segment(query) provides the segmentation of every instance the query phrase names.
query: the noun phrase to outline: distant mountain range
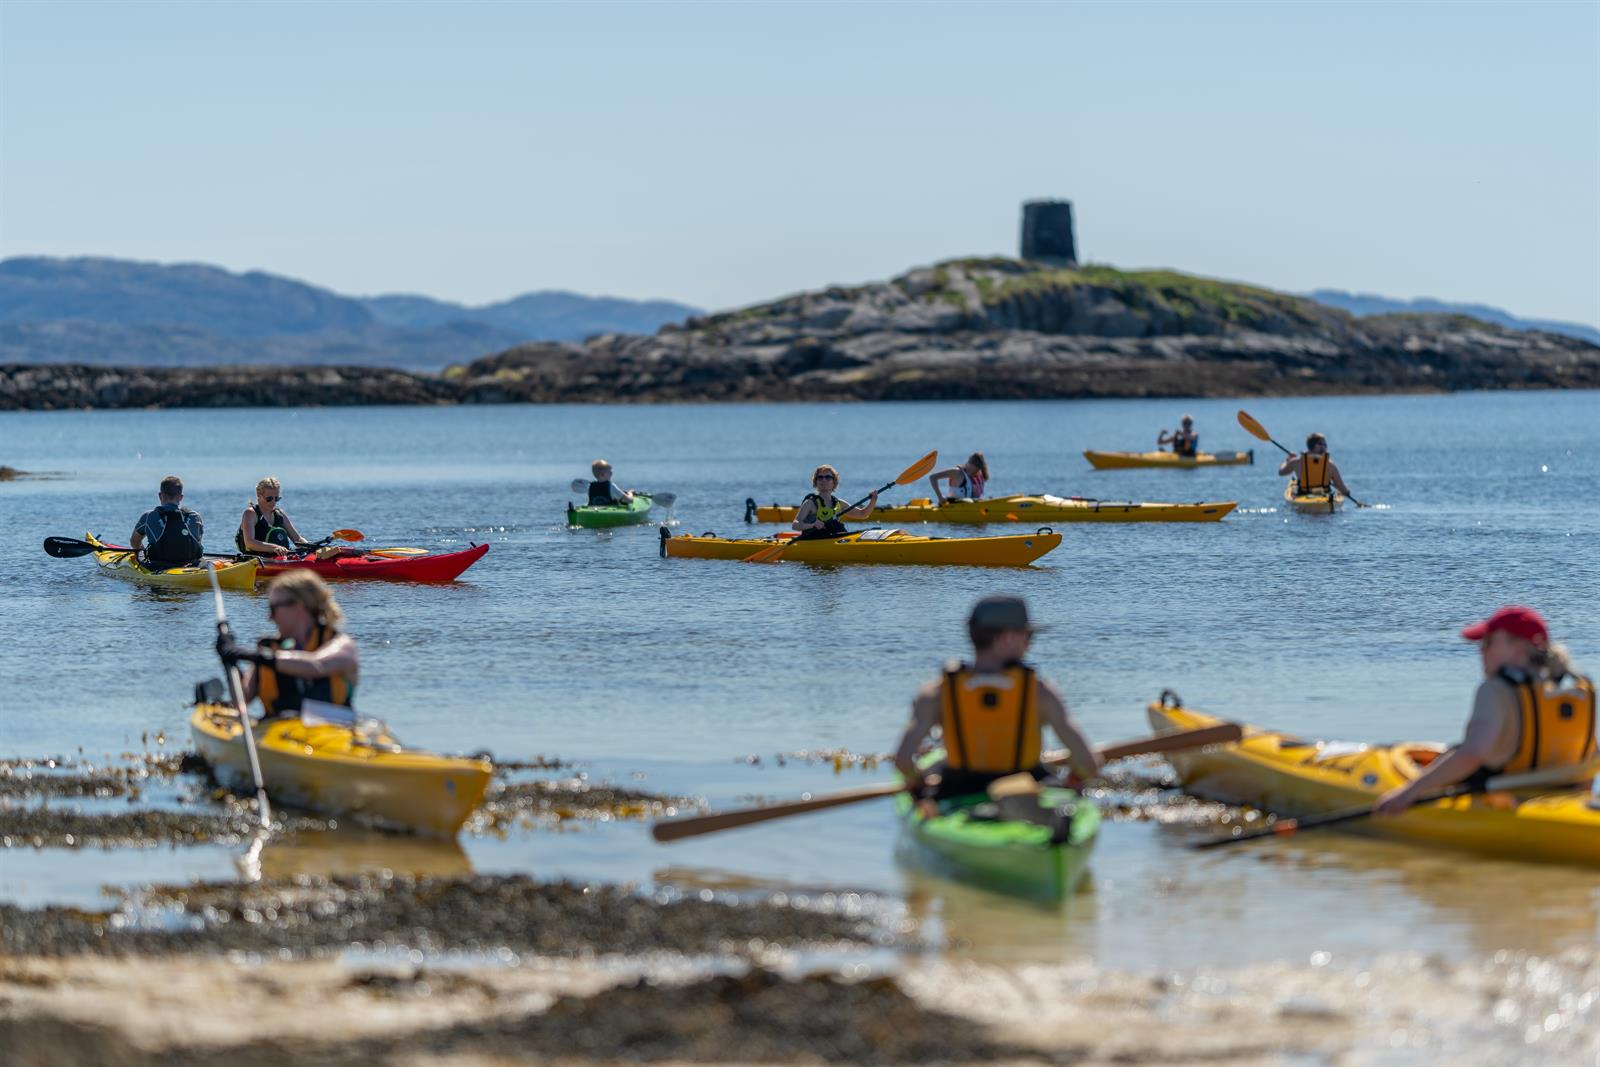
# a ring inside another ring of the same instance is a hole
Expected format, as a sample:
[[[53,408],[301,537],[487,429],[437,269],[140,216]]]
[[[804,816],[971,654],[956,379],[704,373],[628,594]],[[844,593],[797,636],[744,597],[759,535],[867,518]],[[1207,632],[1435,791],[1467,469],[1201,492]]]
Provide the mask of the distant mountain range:
[[[157,264],[106,258],[16,257],[0,261],[0,361],[175,366],[227,363],[333,363],[434,370],[531,341],[576,341],[603,333],[646,334],[699,313],[697,308],[667,301],[638,301],[554,291],[536,292],[477,308],[415,295],[349,297],[295,280],[260,272],[236,273],[203,264]]]
[[[1535,330],[1565,335],[1600,345],[1600,329],[1583,324],[1559,321],[1526,319],[1515,316],[1503,310],[1480,304],[1451,303],[1430,298],[1421,298],[1403,301],[1372,294],[1359,294],[1333,289],[1320,289],[1303,295],[1325,305],[1342,309],[1358,316],[1366,316],[1396,313],[1458,314],[1518,330]]]

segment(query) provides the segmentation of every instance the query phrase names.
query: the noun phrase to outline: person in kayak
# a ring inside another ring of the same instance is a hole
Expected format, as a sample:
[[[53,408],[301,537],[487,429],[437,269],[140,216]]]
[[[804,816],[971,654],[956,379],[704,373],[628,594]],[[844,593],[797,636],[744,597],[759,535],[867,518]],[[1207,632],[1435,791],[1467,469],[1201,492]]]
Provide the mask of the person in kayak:
[[[951,488],[950,499],[976,500],[982,498],[989,473],[985,458],[981,452],[973,452],[963,464],[937,471],[929,476],[929,483],[939,503],[944,504],[947,498],[940,488],[941,481]]]
[[[612,466],[605,459],[598,459],[593,462],[591,469],[594,480],[590,482],[588,489],[588,506],[629,505],[635,496],[632,492],[612,485]]]
[[[184,486],[178,476],[168,476],[161,481],[158,491],[158,506],[142,515],[137,522],[130,539],[130,546],[150,568],[162,570],[195,565],[203,558],[203,520],[199,514],[181,505]]]
[[[1478,643],[1484,679],[1478,686],[1463,742],[1430,763],[1417,778],[1384,794],[1374,808],[1382,817],[1401,814],[1422,798],[1462,782],[1479,784],[1499,774],[1515,774],[1543,768],[1581,765],[1596,754],[1596,693],[1591,680],[1573,673],[1565,648],[1550,642],[1546,623],[1534,609],[1512,604],[1461,631],[1463,638]]]
[[[1300,494],[1326,493],[1330,485],[1346,496],[1350,493],[1337,466],[1328,454],[1327,439],[1323,434],[1314,432],[1307,436],[1305,452],[1288,456],[1280,466],[1279,475],[1293,475]]]
[[[216,650],[226,663],[248,662],[256,665],[245,680],[245,701],[260,697],[265,718],[297,714],[307,699],[351,708],[359,673],[359,654],[355,640],[341,629],[344,617],[327,584],[313,572],[298,570],[279,575],[268,587],[269,614],[278,631],[276,637],[263,638],[253,649],[219,634]]]
[[[309,547],[288,516],[277,505],[282,498],[281,484],[277,478],[268,476],[261,479],[255,486],[256,499],[244,509],[235,537],[236,546],[241,553],[259,556],[283,556]]]
[[[1162,448],[1170,444],[1174,455],[1192,458],[1198,454],[1198,434],[1194,429],[1194,421],[1192,415],[1186,414],[1182,416],[1180,429],[1170,433],[1164,428],[1158,436],[1158,448]]]
[[[840,503],[834,495],[839,483],[838,471],[830,465],[824,464],[814,470],[812,481],[813,492],[806,495],[799,507],[792,527],[800,532],[800,539],[811,539],[840,536],[848,532],[842,521],[852,515],[867,517],[875,509],[878,495],[876,490],[871,492],[868,502],[860,507],[850,509]]]
[[[912,716],[895,752],[895,763],[926,816],[935,814],[940,799],[984,792],[992,781],[1022,773],[1041,781],[1048,773],[1041,763],[1043,726],[1049,725],[1070,751],[1070,770],[1079,781],[1094,777],[1099,769],[1098,756],[1072,718],[1057,689],[1023,661],[1036,628],[1030,622],[1025,601],[1015,596],[991,596],[978,601],[969,615],[968,630],[975,651],[971,663],[950,663],[937,679],[921,688],[913,701]],[[915,762],[919,748],[935,727],[941,727],[946,759],[926,772]],[[937,783],[929,783],[931,773],[939,774]]]

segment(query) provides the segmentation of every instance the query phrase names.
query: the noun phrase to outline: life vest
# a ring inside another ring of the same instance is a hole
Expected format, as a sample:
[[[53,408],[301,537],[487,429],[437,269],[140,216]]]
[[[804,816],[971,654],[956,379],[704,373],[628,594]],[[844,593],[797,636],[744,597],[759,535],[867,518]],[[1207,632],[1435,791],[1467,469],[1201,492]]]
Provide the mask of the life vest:
[[[1174,432],[1172,442],[1174,454],[1185,457],[1192,457],[1196,455],[1198,450],[1198,434],[1193,432],[1186,433],[1180,429]]]
[[[1299,471],[1297,477],[1299,492],[1305,493],[1329,489],[1328,467],[1329,457],[1327,453],[1302,453],[1299,462]]]
[[[287,519],[279,509],[274,509],[270,521],[262,515],[257,502],[251,502],[248,506],[256,515],[252,536],[257,543],[272,544],[291,549],[295,547],[286,527]],[[241,553],[248,552],[242,530],[235,530],[235,545]]]
[[[588,506],[602,506],[613,505],[617,503],[612,494],[611,480],[602,481],[590,481],[588,488]]]
[[[836,496],[832,505],[824,505],[819,494],[813,493],[807,495],[805,499],[813,502],[815,510],[815,520],[831,524],[841,524],[841,516],[847,509],[848,505],[842,504]]]
[[[198,563],[203,555],[203,545],[189,529],[188,518],[196,514],[189,509],[181,507],[170,511],[159,509],[154,513],[164,518],[164,526],[160,536],[148,542],[143,549],[146,563],[152,568],[165,569],[188,566]]]
[[[981,673],[964,664],[945,669],[941,699],[943,740],[947,755],[946,764],[951,770],[1002,775],[1029,770],[1039,763],[1041,752],[1041,729],[1038,710],[1036,671],[1026,665],[1014,664],[994,673]]]
[[[298,678],[279,674],[271,665],[261,664],[256,667],[256,689],[268,718],[299,712],[303,700],[309,699],[347,707],[353,706],[354,683],[343,674],[314,679]],[[335,632],[319,624],[313,630],[303,651],[314,651],[324,645]],[[294,648],[294,642],[285,639],[281,647],[288,649]]]
[[[961,472],[960,495],[966,498],[976,500],[981,498],[984,491],[986,480],[982,474],[974,473],[969,474],[963,466],[957,469]]]
[[[1532,678],[1522,671],[1506,668],[1497,675],[1511,685],[1517,693],[1520,719],[1517,750],[1498,773],[1519,773],[1546,767],[1578,765],[1589,759],[1596,751],[1596,694],[1594,685],[1587,677],[1573,676],[1571,686],[1559,690],[1553,681]]]

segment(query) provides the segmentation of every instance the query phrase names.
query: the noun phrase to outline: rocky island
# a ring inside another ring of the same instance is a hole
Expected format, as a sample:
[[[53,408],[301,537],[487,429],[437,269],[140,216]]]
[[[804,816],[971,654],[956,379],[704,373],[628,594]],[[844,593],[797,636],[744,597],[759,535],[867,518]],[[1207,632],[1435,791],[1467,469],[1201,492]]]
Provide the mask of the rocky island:
[[[459,403],[986,399],[1285,395],[1600,387],[1600,346],[1552,333],[1515,330],[1459,315],[1393,314],[1361,318],[1302,297],[1170,271],[1132,271],[1004,258],[956,259],[869,285],[830,288],[663,327],[652,335],[603,334],[583,342],[532,342],[431,375],[361,367],[268,367],[124,368],[70,364],[0,364],[0,409],[262,406]]]

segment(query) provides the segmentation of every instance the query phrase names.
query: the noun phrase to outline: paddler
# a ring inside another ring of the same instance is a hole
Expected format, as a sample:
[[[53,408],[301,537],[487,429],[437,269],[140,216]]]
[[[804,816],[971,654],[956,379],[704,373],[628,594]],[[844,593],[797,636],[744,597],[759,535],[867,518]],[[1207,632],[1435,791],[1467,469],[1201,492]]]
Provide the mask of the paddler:
[[[913,701],[912,716],[895,753],[895,765],[914,791],[924,816],[936,815],[940,799],[984,792],[993,781],[1017,774],[1030,775],[1037,783],[1049,774],[1041,763],[1043,728],[1047,723],[1070,751],[1070,770],[1079,781],[1093,778],[1100,768],[1097,755],[1075,723],[1056,688],[1023,660],[1036,628],[1030,622],[1025,601],[1015,596],[991,596],[978,601],[969,615],[968,628],[974,651],[971,663],[949,663],[939,678],[922,687]],[[918,749],[936,726],[941,728],[946,759],[926,772],[916,765]],[[929,783],[931,773],[939,774],[937,783]]]
[[[176,475],[163,478],[158,489],[158,506],[142,515],[137,522],[130,539],[130,546],[136,553],[140,551],[146,565],[154,569],[168,569],[194,565],[203,558],[203,520],[199,514],[181,505],[183,497],[183,483]]]
[[[1158,448],[1170,445],[1175,455],[1192,458],[1198,454],[1198,434],[1194,429],[1194,421],[1192,415],[1186,414],[1182,416],[1180,429],[1170,433],[1164,429],[1158,434]]]
[[[1582,764],[1596,753],[1596,695],[1592,681],[1573,673],[1565,649],[1550,642],[1546,623],[1534,609],[1512,604],[1461,631],[1462,638],[1478,643],[1484,679],[1477,688],[1463,742],[1432,762],[1414,780],[1385,794],[1374,807],[1378,815],[1399,815],[1423,797],[1462,782],[1483,782],[1497,775]]]
[[[876,490],[871,492],[868,502],[859,507],[849,508],[838,501],[834,495],[839,483],[839,474],[832,465],[824,464],[815,469],[811,482],[814,491],[806,495],[799,507],[792,527],[800,532],[800,540],[840,536],[847,532],[843,520],[854,514],[866,519],[875,508],[878,495]]]
[[[1280,466],[1279,475],[1294,475],[1300,495],[1328,491],[1330,484],[1347,497],[1350,493],[1337,466],[1328,453],[1327,440],[1324,434],[1313,432],[1306,438],[1306,450],[1302,453],[1289,455]]]
[[[613,486],[612,479],[613,470],[609,462],[602,458],[594,461],[591,467],[593,478],[588,487],[588,506],[626,505],[633,501],[634,495],[632,491]]]
[[[285,512],[277,506],[282,497],[281,482],[275,477],[268,476],[261,479],[255,486],[256,499],[244,509],[235,538],[236,545],[240,552],[258,556],[283,556],[309,547]]]
[[[929,483],[940,505],[950,500],[976,500],[982,498],[989,472],[983,452],[973,452],[963,464],[937,471],[930,475]],[[941,482],[950,487],[951,491],[948,499],[940,487]]]
[[[268,587],[269,616],[277,629],[276,637],[263,638],[254,649],[219,635],[216,649],[226,663],[250,662],[256,666],[245,680],[245,700],[260,697],[265,717],[299,714],[306,699],[351,708],[359,672],[359,655],[355,640],[342,630],[343,614],[326,583],[312,571],[294,570],[276,577]]]

